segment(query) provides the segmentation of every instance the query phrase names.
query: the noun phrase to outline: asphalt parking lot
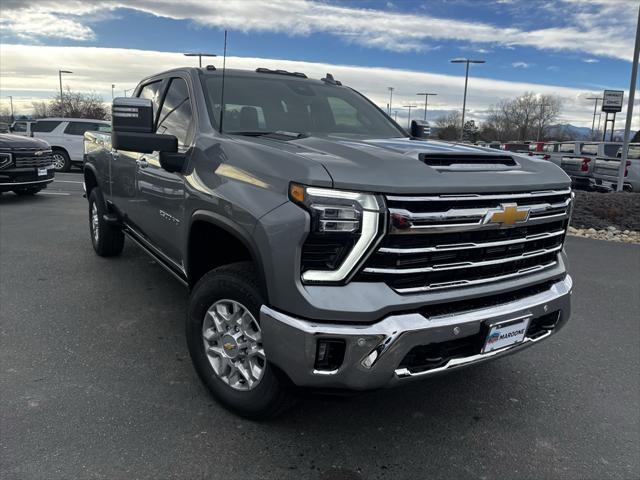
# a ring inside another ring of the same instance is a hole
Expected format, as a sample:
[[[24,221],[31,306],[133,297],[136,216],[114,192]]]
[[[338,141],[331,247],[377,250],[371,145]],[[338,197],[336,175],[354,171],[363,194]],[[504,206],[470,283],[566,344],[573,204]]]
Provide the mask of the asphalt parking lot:
[[[290,479],[631,479],[640,477],[640,321],[640,246],[569,237],[567,248],[575,283],[574,316],[563,332],[538,346],[494,362],[394,390],[378,391],[351,398],[310,397],[279,419],[263,423],[248,422],[225,411],[212,400],[196,376],[187,353],[183,330],[188,292],[130,242],[120,258],[108,260],[95,256],[91,247],[79,173],[61,174],[50,188],[33,198],[0,195],[0,477],[4,479],[152,479],[246,478]]]

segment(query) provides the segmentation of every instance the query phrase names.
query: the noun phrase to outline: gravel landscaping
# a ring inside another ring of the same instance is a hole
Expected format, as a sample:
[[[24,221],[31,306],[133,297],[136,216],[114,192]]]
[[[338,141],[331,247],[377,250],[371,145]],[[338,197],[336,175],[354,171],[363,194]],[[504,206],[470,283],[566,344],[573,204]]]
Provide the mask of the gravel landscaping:
[[[640,194],[623,192],[619,193],[606,193],[579,191],[577,189],[574,209],[569,234],[607,240],[634,243],[640,243]]]

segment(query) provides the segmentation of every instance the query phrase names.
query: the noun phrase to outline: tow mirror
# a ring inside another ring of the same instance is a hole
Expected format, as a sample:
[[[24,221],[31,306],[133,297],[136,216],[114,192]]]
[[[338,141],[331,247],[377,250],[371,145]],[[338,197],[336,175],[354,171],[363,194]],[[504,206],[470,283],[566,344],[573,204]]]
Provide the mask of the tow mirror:
[[[428,138],[430,134],[430,126],[428,122],[420,120],[412,120],[411,123],[410,135],[415,138]]]
[[[153,105],[150,99],[131,97],[119,97],[113,100],[112,111],[112,149],[144,153],[151,153],[155,151],[173,153],[178,151],[178,142],[175,136],[154,133],[154,124]]]

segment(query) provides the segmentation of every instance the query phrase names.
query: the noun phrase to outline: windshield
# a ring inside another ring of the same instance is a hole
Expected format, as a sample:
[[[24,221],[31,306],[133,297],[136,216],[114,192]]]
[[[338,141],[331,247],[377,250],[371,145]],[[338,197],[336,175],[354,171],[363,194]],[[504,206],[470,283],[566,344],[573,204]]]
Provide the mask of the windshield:
[[[346,87],[297,80],[275,75],[271,78],[227,75],[225,79],[225,110],[223,122],[224,133],[252,133],[284,131],[316,136],[335,135],[374,138],[403,137],[403,133],[372,104],[357,93]],[[206,79],[205,83],[214,124],[219,127],[221,76]]]

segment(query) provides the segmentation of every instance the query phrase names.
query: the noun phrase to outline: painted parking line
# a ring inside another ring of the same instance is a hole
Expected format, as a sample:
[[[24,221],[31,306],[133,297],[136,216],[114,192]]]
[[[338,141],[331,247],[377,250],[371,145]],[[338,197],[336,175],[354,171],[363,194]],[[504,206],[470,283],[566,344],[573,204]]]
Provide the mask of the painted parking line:
[[[40,195],[55,195],[70,196],[71,194],[72,193],[62,192],[54,192],[50,191],[48,192],[39,192]]]
[[[55,183],[70,183],[81,184],[84,182],[80,181],[75,181],[63,180],[59,180],[55,179],[54,182]]]

